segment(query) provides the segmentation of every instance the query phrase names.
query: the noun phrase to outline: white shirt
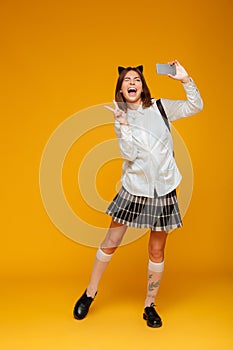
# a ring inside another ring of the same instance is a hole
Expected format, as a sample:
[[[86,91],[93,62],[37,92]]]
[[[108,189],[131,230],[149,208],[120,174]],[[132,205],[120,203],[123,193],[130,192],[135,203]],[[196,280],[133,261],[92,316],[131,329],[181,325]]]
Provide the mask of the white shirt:
[[[182,178],[173,156],[173,143],[171,135],[160,113],[154,99],[152,107],[144,108],[140,105],[137,110],[127,109],[128,125],[122,125],[117,121],[115,121],[115,129],[118,139],[120,149],[124,162],[122,168],[122,184],[129,193],[136,195],[154,198],[154,190],[156,190],[158,196],[162,196],[174,190],[179,184]],[[202,110],[203,104],[201,97],[195,84],[192,80],[191,82],[183,84],[186,94],[187,100],[179,100],[161,99],[162,104],[168,117],[169,123],[181,118],[191,116]]]

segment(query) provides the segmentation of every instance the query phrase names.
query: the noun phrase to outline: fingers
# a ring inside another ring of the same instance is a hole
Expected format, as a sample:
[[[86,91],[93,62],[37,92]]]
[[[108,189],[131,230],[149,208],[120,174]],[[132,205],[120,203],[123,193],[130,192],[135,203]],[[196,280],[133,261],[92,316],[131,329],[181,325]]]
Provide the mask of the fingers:
[[[167,63],[170,65],[174,65],[174,64],[178,66],[179,65],[181,64],[177,61],[179,60],[174,60],[170,62]]]
[[[129,125],[127,123],[127,117],[125,112],[118,107],[117,102],[113,100],[113,101],[115,108],[115,109],[112,108],[106,105],[104,105],[104,109],[105,108],[114,113],[114,116],[115,120],[116,120],[121,123]]]
[[[169,77],[175,80],[176,80],[176,76],[172,75],[173,74],[168,74],[168,78]]]
[[[104,105],[105,108],[114,113],[116,111],[114,109],[106,105]]]
[[[116,110],[119,110],[119,108],[117,103],[114,99],[113,102],[115,106]]]
[[[120,110],[116,101],[114,99],[113,101],[115,108],[115,109],[112,108],[106,105],[104,105],[104,107],[114,113],[114,114],[120,111]]]

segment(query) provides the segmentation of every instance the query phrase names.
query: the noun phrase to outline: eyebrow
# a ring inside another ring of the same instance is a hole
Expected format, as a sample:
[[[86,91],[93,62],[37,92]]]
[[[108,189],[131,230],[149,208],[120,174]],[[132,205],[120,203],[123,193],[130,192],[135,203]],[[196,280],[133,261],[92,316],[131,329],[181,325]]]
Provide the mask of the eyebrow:
[[[132,79],[140,79],[140,80],[142,79],[138,76],[133,77],[133,78],[129,76],[125,76],[124,80],[125,79],[129,78]]]

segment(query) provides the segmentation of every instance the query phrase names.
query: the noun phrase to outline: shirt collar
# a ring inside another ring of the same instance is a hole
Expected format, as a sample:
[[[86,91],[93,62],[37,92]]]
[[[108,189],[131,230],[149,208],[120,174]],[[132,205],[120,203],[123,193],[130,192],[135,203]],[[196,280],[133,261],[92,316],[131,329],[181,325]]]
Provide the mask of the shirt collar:
[[[139,113],[143,115],[144,114],[144,110],[142,105],[141,103],[137,109],[129,109],[126,111],[130,114],[134,114],[135,112]]]

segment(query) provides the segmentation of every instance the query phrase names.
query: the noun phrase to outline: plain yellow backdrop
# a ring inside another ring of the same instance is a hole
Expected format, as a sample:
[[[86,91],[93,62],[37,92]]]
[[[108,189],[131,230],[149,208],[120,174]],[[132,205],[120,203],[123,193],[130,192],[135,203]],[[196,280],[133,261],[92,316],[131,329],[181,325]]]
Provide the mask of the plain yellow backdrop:
[[[39,185],[39,168],[43,150],[52,133],[65,120],[82,109],[112,101],[117,77],[117,66],[144,65],[145,76],[153,96],[178,99],[185,97],[180,83],[165,77],[156,76],[154,63],[169,61],[176,58],[182,63],[196,82],[204,101],[204,110],[198,115],[175,123],[176,128],[182,136],[192,159],[194,174],[194,188],[190,207],[184,219],[184,227],[172,233],[169,239],[166,252],[167,269],[172,272],[183,270],[191,272],[217,275],[220,281],[220,273],[227,272],[232,277],[232,246],[233,242],[231,225],[232,211],[232,58],[232,2],[228,0],[218,1],[140,1],[128,2],[120,0],[113,3],[103,0],[97,2],[65,1],[17,1],[1,2],[1,93],[1,243],[0,266],[2,279],[19,280],[36,276],[65,278],[69,277],[84,276],[83,288],[87,280],[95,253],[95,249],[77,243],[64,236],[51,222],[42,204]],[[133,261],[137,261],[143,272],[147,263],[147,234],[133,243],[120,248],[119,259],[115,268],[116,278],[120,278],[120,273],[129,259],[133,270]],[[64,175],[64,187],[73,206],[79,205],[71,191],[77,187],[75,170],[80,159],[80,155],[75,144],[68,154]],[[120,171],[110,176],[111,168],[106,166],[97,180],[100,192],[109,200],[114,193],[112,179],[116,182]],[[106,129],[106,138],[114,134],[113,130]],[[80,212],[85,215],[85,206],[79,206]],[[90,142],[95,143],[95,139],[90,138]]]
[[[81,256],[88,256],[92,249],[74,243],[61,234],[51,223],[43,208],[39,188],[39,164],[46,143],[54,130],[66,119],[80,110],[98,104],[111,102],[114,96],[118,65],[144,65],[145,75],[154,97],[183,98],[184,94],[179,83],[155,74],[155,63],[168,61],[174,58],[179,59],[196,82],[204,100],[204,110],[199,115],[175,123],[175,127],[183,137],[192,159],[194,172],[194,191],[190,207],[184,219],[184,228],[172,234],[167,251],[168,255],[178,267],[196,269],[228,269],[232,267],[232,236],[230,228],[232,187],[231,179],[232,115],[231,99],[232,85],[231,47],[232,29],[231,20],[232,10],[230,1],[214,2],[197,1],[191,5],[185,1],[159,3],[148,1],[143,7],[140,2],[134,4],[123,2],[110,6],[109,2],[87,3],[73,1],[33,3],[29,1],[15,2],[1,4],[1,48],[1,128],[2,154],[1,158],[2,240],[1,268],[3,274],[75,273]],[[114,188],[106,175],[104,181],[114,194]],[[64,187],[76,186],[73,174],[73,184],[64,183]],[[78,153],[76,161],[74,151],[72,157],[73,165],[78,161]],[[145,244],[141,254],[146,254]]]

